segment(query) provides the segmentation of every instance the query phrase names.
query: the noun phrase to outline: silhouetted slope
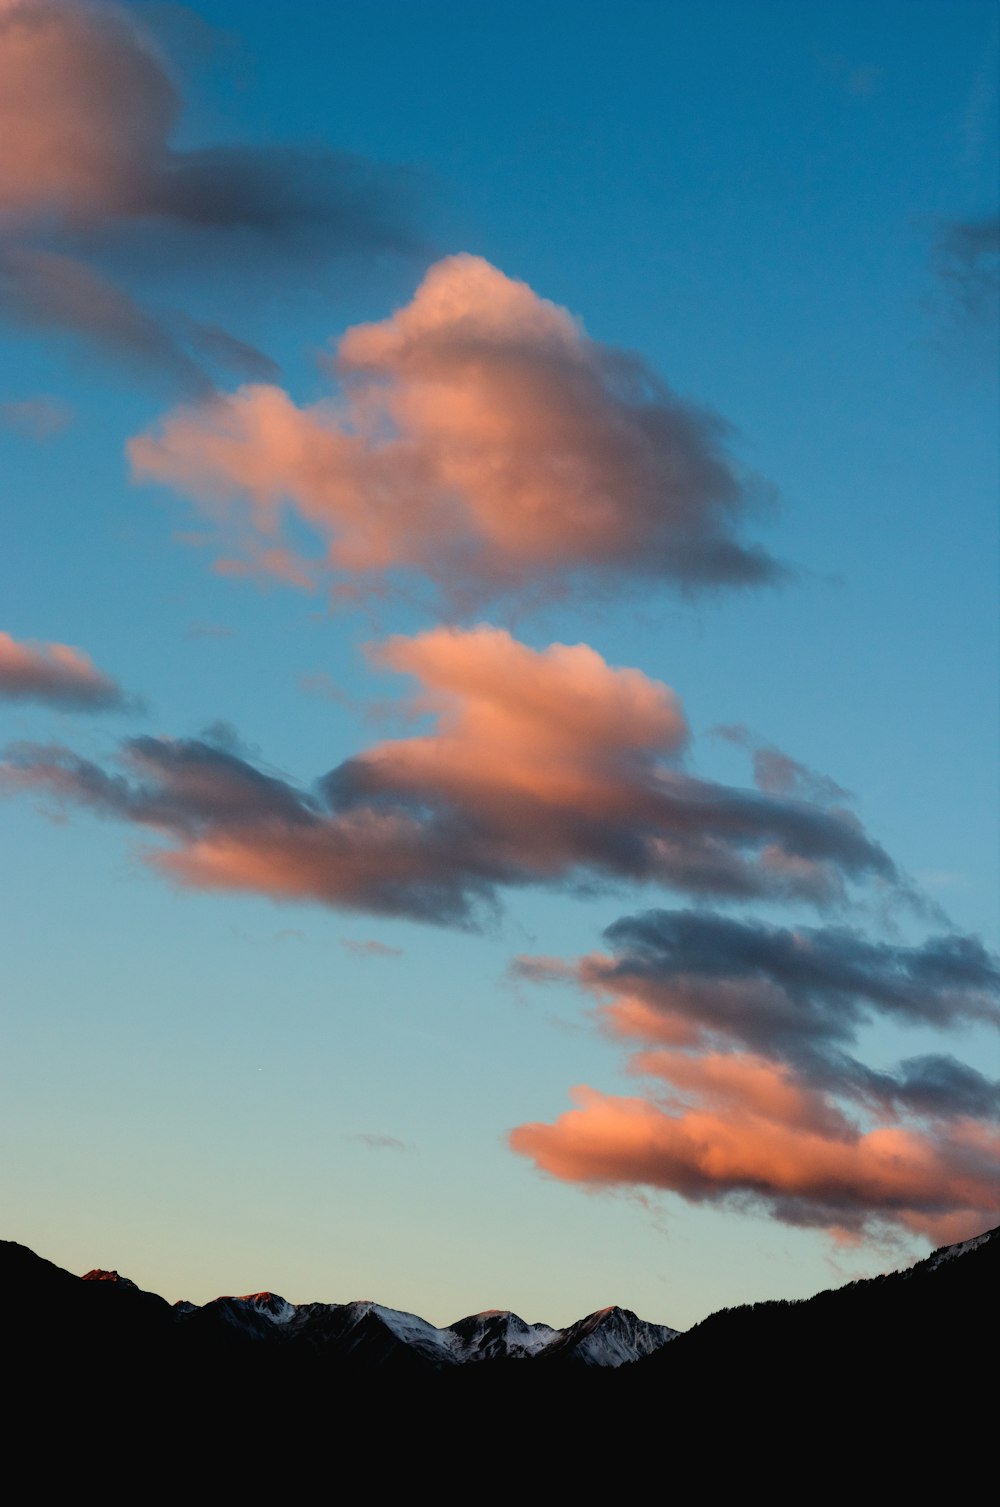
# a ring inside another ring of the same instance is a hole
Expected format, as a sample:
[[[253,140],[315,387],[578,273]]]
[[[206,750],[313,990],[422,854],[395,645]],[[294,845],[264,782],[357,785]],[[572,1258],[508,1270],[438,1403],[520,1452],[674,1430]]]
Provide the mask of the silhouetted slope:
[[[783,1390],[795,1387],[794,1378],[809,1374],[817,1385],[829,1385],[839,1368],[886,1366],[924,1370],[967,1367],[977,1345],[995,1347],[1000,1279],[1000,1227],[964,1243],[940,1249],[910,1269],[850,1283],[800,1301],[769,1301],[717,1311],[665,1348],[630,1367],[630,1386],[683,1386],[724,1366],[728,1377],[752,1384],[764,1381]]]

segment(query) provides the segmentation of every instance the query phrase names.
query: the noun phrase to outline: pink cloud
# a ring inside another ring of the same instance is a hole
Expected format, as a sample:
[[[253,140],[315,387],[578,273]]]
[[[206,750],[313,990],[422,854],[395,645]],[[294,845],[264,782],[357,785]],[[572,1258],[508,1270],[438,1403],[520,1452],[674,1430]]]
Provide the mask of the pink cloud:
[[[0,211],[13,216],[34,216],[55,210],[80,220],[127,212],[145,190],[148,161],[162,152],[178,114],[179,100],[159,57],[122,8],[69,3],[65,0],[5,0],[0,11]]]
[[[1,0],[0,7],[0,217],[9,224],[28,225],[56,220],[72,229],[107,230],[114,222],[157,222],[159,237],[180,226],[197,232],[232,227],[269,236],[308,230],[331,250],[403,250],[413,239],[396,216],[391,185],[360,159],[318,148],[209,145],[186,151],[172,145],[184,102],[163,52],[133,8],[105,0]]]
[[[432,790],[485,810],[505,806],[514,819],[519,798],[539,809],[609,811],[636,798],[621,776],[638,772],[655,758],[679,753],[689,738],[680,702],[670,689],[636,670],[611,668],[589,645],[554,645],[540,652],[529,648],[502,630],[482,626],[471,631],[437,628],[413,638],[396,637],[370,651],[375,662],[416,678],[424,688],[416,704],[438,717],[433,734],[379,745],[363,756],[373,779],[401,792]]]
[[[248,552],[248,558],[220,558],[214,563],[213,570],[217,575],[238,578],[250,578],[261,582],[276,581],[308,591],[315,591],[315,579],[307,563],[298,558],[292,551],[279,546],[265,548],[254,545]]]
[[[524,1124],[510,1133],[510,1146],[553,1177],[596,1187],[642,1187],[674,1192],[692,1203],[709,1202],[761,1208],[787,1223],[825,1228],[837,1239],[856,1240],[866,1233],[892,1227],[933,1239],[962,1238],[996,1221],[1000,1206],[1000,1134],[992,1127],[983,1145],[984,1127],[958,1124],[945,1133],[897,1126],[850,1127],[831,1105],[826,1124],[808,1096],[758,1062],[733,1061],[724,1073],[710,1060],[679,1074],[683,1091],[695,1101],[689,1108],[670,1108],[648,1097],[612,1097],[584,1087],[573,1092],[578,1105],[551,1124]],[[673,1071],[665,1057],[660,1070]]]
[[[342,339],[332,368],[341,381],[340,398],[301,409],[277,386],[257,385],[179,409],[129,446],[136,477],[168,484],[201,500],[247,503],[254,529],[270,537],[280,531],[283,512],[291,508],[327,542],[331,569],[374,576],[397,569],[420,571],[460,604],[506,591],[553,591],[585,579],[606,588],[640,576],[686,588],[757,585],[782,574],[765,553],[738,540],[755,491],[728,457],[721,420],[676,398],[638,359],[593,342],[569,313],[477,257],[459,254],[432,266],[410,304],[380,323],[354,327]]]
[[[202,363],[241,375],[274,378],[276,366],[266,355],[219,326],[156,311],[120,283],[122,269],[141,283],[160,265],[181,259],[203,268],[217,255],[229,280],[278,250],[285,263],[300,252],[340,257],[413,251],[414,243],[396,176],[354,157],[320,148],[207,145],[185,150],[173,145],[184,105],[174,71],[133,6],[98,0],[0,0],[0,308],[21,324],[68,333],[171,383],[172,389],[202,395],[213,387]],[[106,270],[108,249],[114,250],[115,275]]]
[[[0,698],[41,702],[69,710],[100,710],[127,707],[129,700],[116,680],[97,669],[85,651],[63,644],[16,640],[8,633],[0,631]]]

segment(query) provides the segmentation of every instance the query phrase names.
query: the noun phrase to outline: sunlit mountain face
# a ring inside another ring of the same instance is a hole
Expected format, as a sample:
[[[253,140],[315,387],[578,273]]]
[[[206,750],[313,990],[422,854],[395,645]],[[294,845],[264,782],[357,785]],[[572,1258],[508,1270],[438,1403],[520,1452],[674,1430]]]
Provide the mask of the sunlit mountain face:
[[[997,430],[1000,317],[996,12],[992,0],[730,5],[426,0],[268,6],[197,0],[194,9],[110,0],[0,0],[0,463],[5,507],[0,565],[0,851],[4,852],[0,1198],[10,1234],[82,1271],[99,1254],[132,1277],[58,1278],[98,1350],[227,1374],[401,1375],[468,1392],[508,1373],[623,1394],[639,1374],[693,1377],[708,1354],[794,1356],[802,1334],[839,1346],[832,1318],[910,1355],[895,1319],[978,1271],[976,1250],[780,1317],[768,1307],[952,1249],[1000,1220],[1000,907],[997,889]]]

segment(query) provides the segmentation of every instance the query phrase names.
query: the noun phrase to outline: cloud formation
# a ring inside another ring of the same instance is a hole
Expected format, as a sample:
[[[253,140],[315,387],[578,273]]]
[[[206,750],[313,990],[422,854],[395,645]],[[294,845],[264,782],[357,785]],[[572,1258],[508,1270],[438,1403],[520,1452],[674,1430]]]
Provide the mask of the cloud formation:
[[[871,1068],[851,1052],[862,1028],[875,1020],[952,1032],[972,1023],[1000,1028],[1000,962],[974,938],[950,935],[912,946],[871,942],[844,928],[786,929],[695,912],[651,912],[617,922],[605,932],[614,952],[567,963],[541,957],[516,960],[514,975],[537,982],[574,981],[597,999],[600,1023],[616,1039],[640,1044],[629,1060],[629,1071],[652,1082],[645,1096],[626,1098],[577,1089],[578,1106],[551,1125],[523,1125],[511,1134],[511,1147],[556,1177],[601,1186],[644,1186],[671,1190],[688,1199],[762,1208],[788,1223],[825,1227],[843,1239],[894,1226],[935,1239],[981,1227],[1000,1210],[1000,1085],[952,1056],[931,1054],[906,1059],[893,1070]]]
[[[223,236],[228,258],[270,245],[285,254],[297,247],[326,257],[415,250],[402,205],[401,187],[392,174],[354,157],[316,148],[211,145],[183,151],[172,144],[182,111],[182,97],[162,52],[133,12],[123,5],[84,0],[0,0],[0,308],[22,323],[68,331],[159,371],[190,394],[209,390],[201,358],[244,376],[273,376],[273,362],[224,330],[165,316],[148,308],[93,262],[109,250],[148,270],[152,257],[173,256],[197,267],[214,237]]]
[[[376,939],[341,938],[341,944],[345,949],[362,958],[399,958],[402,954],[402,949],[382,942]]]
[[[758,739],[745,727],[739,724],[718,725],[713,731],[716,735],[751,751],[754,782],[758,789],[766,793],[807,800],[823,806],[840,805],[850,800],[849,793],[827,776],[816,772],[779,749]]]
[[[37,441],[43,441],[59,435],[72,424],[73,414],[68,405],[59,400],[43,395],[37,395],[32,397],[0,403],[0,425]]]
[[[754,586],[782,579],[783,569],[762,550],[739,537],[760,489],[736,467],[726,448],[726,426],[717,415],[678,399],[639,359],[591,340],[571,315],[477,257],[459,254],[433,265],[411,301],[387,320],[348,329],[331,364],[342,385],[339,398],[301,409],[278,387],[258,384],[180,408],[129,446],[136,477],[166,484],[205,502],[243,503],[254,534],[277,539],[289,508],[319,534],[331,569],[373,579],[396,570],[421,572],[459,607],[508,591],[531,595],[582,585],[616,590],[638,578],[683,589]]]
[[[164,321],[142,307],[130,294],[78,258],[30,246],[0,244],[0,308],[14,323],[31,328],[55,330],[79,336],[134,372],[150,372],[185,392],[206,394],[213,389],[209,377]]]
[[[19,225],[58,222],[73,228],[103,229],[113,222],[156,221],[161,227],[222,228],[285,236],[304,226],[320,234],[329,248],[346,252],[413,248],[413,236],[400,221],[390,177],[360,159],[321,148],[234,146],[217,145],[182,151],[171,145],[184,102],[156,41],[124,5],[77,0],[2,0],[0,7],[0,216]]]
[[[353,1136],[352,1140],[359,1142],[371,1150],[385,1150],[404,1151],[408,1149],[405,1142],[398,1138],[390,1135],[379,1133],[358,1133]]]
[[[962,323],[995,331],[1000,317],[1000,216],[992,215],[972,220],[946,222],[938,231],[933,256],[935,269],[943,287],[949,296],[952,313]]]
[[[136,704],[112,677],[99,670],[84,651],[65,644],[15,640],[9,633],[0,631],[0,699],[40,702],[67,710],[88,711],[133,709]]]
[[[898,1025],[947,1031],[975,1024],[1000,1025],[1000,964],[976,938],[947,934],[914,946],[869,940],[847,927],[786,928],[698,911],[651,911],[616,922],[604,932],[613,952],[591,954],[570,964],[546,958],[521,957],[511,966],[514,975],[533,982],[570,981],[598,999],[601,1023],[616,1038],[701,1050],[750,1051],[794,1068],[803,1079],[821,1087],[849,1088],[853,1095],[880,1109],[893,1105],[957,1113],[999,1104],[996,1085],[950,1057],[910,1058],[896,1074],[869,1069],[848,1053],[862,1028],[878,1019]]]
[[[123,773],[110,772],[62,748],[20,748],[4,766],[7,784],[36,788],[164,834],[174,846],[149,854],[151,863],[179,882],[196,888],[240,890],[464,926],[478,924],[506,886],[650,883],[687,893],[721,897],[803,898],[821,906],[841,903],[853,882],[895,888],[900,881],[890,858],[851,815],[699,780],[679,767],[689,736],[681,705],[669,688],[633,669],[614,669],[585,644],[532,650],[501,629],[481,627],[471,630],[437,628],[411,638],[394,637],[369,651],[377,664],[413,676],[422,688],[413,709],[434,718],[433,728],[418,736],[382,742],[336,767],[307,790],[263,770],[232,741],[140,737],[123,746]]]
[[[940,1243],[966,1238],[995,1223],[1000,1207],[1000,1133],[975,1121],[959,1122],[938,1133],[894,1125],[865,1130],[850,1122],[812,1125],[809,1118],[830,1107],[804,1099],[786,1075],[746,1058],[727,1060],[731,1075],[706,1073],[705,1087],[672,1080],[669,1062],[661,1069],[672,1098],[668,1108],[649,1097],[608,1096],[583,1087],[574,1093],[578,1106],[551,1124],[524,1124],[510,1133],[511,1149],[532,1159],[541,1170],[560,1179],[599,1187],[638,1186],[675,1192],[690,1202],[757,1208],[790,1225],[825,1228],[838,1239],[850,1242],[895,1228]]]

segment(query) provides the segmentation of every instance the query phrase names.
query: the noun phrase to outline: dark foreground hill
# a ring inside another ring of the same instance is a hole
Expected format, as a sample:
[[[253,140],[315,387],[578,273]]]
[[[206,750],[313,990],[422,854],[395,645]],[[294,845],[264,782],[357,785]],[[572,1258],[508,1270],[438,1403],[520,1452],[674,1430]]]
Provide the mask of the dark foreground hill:
[[[750,1379],[766,1372],[789,1377],[826,1367],[864,1366],[869,1371],[903,1363],[922,1372],[931,1366],[958,1373],[985,1359],[987,1350],[995,1353],[1000,1297],[1000,1226],[968,1241],[942,1248],[910,1268],[828,1290],[802,1301],[770,1301],[719,1310],[679,1337],[669,1351],[638,1359],[630,1375],[637,1387],[652,1384],[652,1379],[711,1373],[724,1366],[729,1376]]]
[[[1000,1229],[935,1253],[914,1267],[793,1302],[769,1302],[722,1310],[681,1336],[620,1309],[603,1310],[561,1332],[500,1312],[472,1316],[443,1330],[376,1304],[290,1304],[270,1293],[173,1306],[111,1272],[73,1276],[17,1244],[0,1242],[2,1375],[8,1438],[85,1439],[85,1450],[47,1450],[42,1462],[50,1471],[84,1459],[119,1466],[138,1451],[169,1473],[189,1448],[219,1471],[289,1484],[293,1463],[333,1449],[326,1487],[342,1486],[347,1455],[384,1482],[446,1473],[437,1500],[477,1500],[495,1478],[509,1482],[504,1494],[534,1501],[539,1480],[575,1490],[650,1482],[695,1465],[718,1481],[784,1469],[805,1450],[824,1480],[849,1478],[857,1460],[871,1457],[869,1485],[960,1481],[970,1453],[985,1448],[996,1413],[996,1343],[1000,1271]],[[771,1490],[782,1501],[796,1493]]]

